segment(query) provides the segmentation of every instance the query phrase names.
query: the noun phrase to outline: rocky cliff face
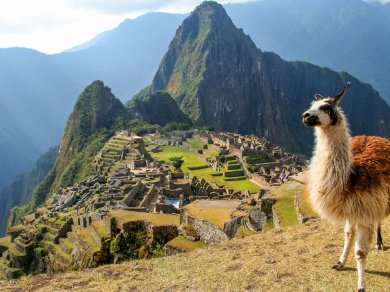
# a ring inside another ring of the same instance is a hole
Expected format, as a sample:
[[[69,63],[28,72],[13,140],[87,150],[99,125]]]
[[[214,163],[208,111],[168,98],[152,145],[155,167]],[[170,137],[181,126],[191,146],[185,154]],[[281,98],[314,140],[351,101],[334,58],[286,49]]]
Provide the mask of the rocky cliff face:
[[[129,116],[127,109],[124,106],[111,92],[110,88],[104,85],[102,81],[93,81],[80,95],[68,120],[66,128],[61,142],[60,151],[56,165],[56,173],[62,173],[71,160],[82,150],[93,135],[97,134],[100,130],[112,128],[117,123],[125,122]]]
[[[167,90],[179,105],[181,110],[189,116],[194,123],[213,126],[217,130],[231,131],[246,134],[253,133],[263,136],[293,152],[309,153],[312,146],[312,133],[301,124],[301,114],[309,105],[315,93],[334,94],[347,81],[352,81],[352,89],[343,105],[351,123],[353,134],[390,135],[390,109],[375,90],[370,86],[345,73],[339,73],[303,62],[286,62],[275,54],[262,52],[242,30],[236,28],[221,5],[214,2],[204,2],[186,19],[178,29],[162,61],[151,86],[151,90]]]
[[[143,120],[151,124],[158,124],[164,127],[167,123],[174,122],[178,122],[182,123],[191,124],[191,120],[180,110],[177,104],[173,98],[166,92],[160,91],[152,92],[147,88],[142,91],[135,97],[130,101],[129,107],[134,116]]]
[[[71,185],[89,175],[91,171],[91,163],[94,157],[103,146],[106,141],[110,138],[117,129],[125,129],[126,125],[130,118],[129,112],[119,100],[111,93],[111,89],[107,87],[100,81],[94,81],[80,94],[68,121],[54,167],[34,190],[27,204],[13,209],[10,216],[9,223],[13,225],[20,221],[23,216],[32,212],[47,199],[48,195],[59,187]]]

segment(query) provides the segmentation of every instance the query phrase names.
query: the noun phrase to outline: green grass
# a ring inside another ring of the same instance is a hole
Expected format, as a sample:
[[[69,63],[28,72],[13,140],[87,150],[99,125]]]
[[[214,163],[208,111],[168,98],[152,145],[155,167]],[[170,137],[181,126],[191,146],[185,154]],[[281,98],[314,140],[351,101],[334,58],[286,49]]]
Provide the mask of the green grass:
[[[0,281],[6,281],[8,279],[6,275],[3,271],[0,271]],[[1,265],[1,261],[0,263]]]
[[[274,227],[273,220],[271,219],[267,219],[266,224],[264,226],[262,231],[269,231],[273,229],[274,229]]]
[[[59,240],[61,244],[65,247],[66,251],[67,252],[71,253],[73,249],[73,245],[71,241],[68,239],[64,238],[60,238]]]
[[[210,223],[215,225],[222,229],[224,228],[224,223],[231,218],[231,215],[237,211],[237,208],[240,204],[240,202],[236,200],[216,200],[212,201],[208,200],[197,200],[187,205],[183,208],[191,215],[199,219],[204,219]]]
[[[243,238],[248,236],[252,236],[257,234],[260,233],[255,231],[242,227],[244,226],[240,226],[237,231],[236,236],[235,234],[235,238]]]
[[[192,137],[194,138],[188,138],[186,142],[195,149],[198,150],[203,150],[203,145],[205,145],[208,143],[202,139],[197,137]]]
[[[304,189],[298,193],[298,198],[300,209],[304,216],[314,216],[316,215],[310,203],[310,201],[308,197],[308,192]]]
[[[91,233],[92,231],[90,227],[86,227],[88,228],[82,228],[79,230],[79,234],[81,238],[82,241],[90,248],[91,252],[94,252],[100,250],[100,248],[99,246],[93,237]]]
[[[198,241],[192,241],[187,239],[183,236],[180,235],[167,243],[167,245],[172,247],[187,251],[191,251],[200,248],[206,248],[207,246],[208,245],[204,242],[200,240]]]
[[[0,246],[4,246],[9,248],[10,245],[12,245],[11,241],[11,237],[9,236],[5,236],[7,237],[0,238]]]
[[[199,155],[194,152],[184,148],[176,146],[163,146],[159,148],[163,151],[156,153],[150,153],[154,158],[168,162],[170,157],[175,156],[182,156],[184,161],[182,166],[182,170],[190,175],[190,177],[196,176],[199,179],[205,179],[208,183],[214,182],[222,186],[226,186],[233,189],[238,190],[248,190],[252,193],[258,192],[260,189],[260,187],[248,180],[234,181],[225,181],[223,177],[213,176],[212,174],[221,173],[215,171],[211,168],[207,168],[198,170],[191,170],[187,167],[201,166],[205,164],[205,160],[201,159]]]
[[[112,218],[117,218],[123,222],[140,220],[144,220],[152,223],[156,225],[179,225],[180,223],[180,219],[178,215],[165,214],[161,214],[141,212],[130,211],[120,210],[116,210],[118,211],[113,211],[108,214]]]
[[[299,224],[296,212],[294,205],[294,193],[297,191],[302,190],[302,185],[296,182],[289,182],[271,190],[277,201],[274,206],[274,208],[277,213],[279,217],[281,226],[289,226]]]
[[[107,238],[110,237],[110,232],[107,228],[103,221],[101,220],[97,221],[96,221],[91,224],[94,229],[99,237],[103,238]]]
[[[8,248],[10,252],[11,253],[16,256],[25,256],[26,254],[22,252],[17,249],[14,243],[11,243],[8,247]]]

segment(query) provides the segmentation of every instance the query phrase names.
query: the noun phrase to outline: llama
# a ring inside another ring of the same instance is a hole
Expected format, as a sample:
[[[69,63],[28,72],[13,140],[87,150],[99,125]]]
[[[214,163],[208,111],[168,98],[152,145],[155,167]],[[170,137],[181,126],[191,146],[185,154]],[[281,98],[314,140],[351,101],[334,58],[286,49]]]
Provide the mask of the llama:
[[[343,250],[340,258],[334,269],[341,270],[345,265],[356,234],[355,227],[357,227],[357,239],[355,243],[355,255],[357,263],[358,281],[358,292],[365,292],[364,274],[366,259],[375,226],[378,226],[377,244],[381,245],[380,223],[390,212],[390,140],[378,137],[359,136],[351,138],[346,117],[338,105],[350,85],[349,81],[342,90],[335,96],[326,98],[319,94],[315,94],[315,100],[307,111],[303,113],[303,124],[314,127],[315,135],[315,144],[313,156],[310,163],[308,173],[308,188],[310,195],[310,199],[315,210],[321,217],[335,223],[345,223],[345,240]]]

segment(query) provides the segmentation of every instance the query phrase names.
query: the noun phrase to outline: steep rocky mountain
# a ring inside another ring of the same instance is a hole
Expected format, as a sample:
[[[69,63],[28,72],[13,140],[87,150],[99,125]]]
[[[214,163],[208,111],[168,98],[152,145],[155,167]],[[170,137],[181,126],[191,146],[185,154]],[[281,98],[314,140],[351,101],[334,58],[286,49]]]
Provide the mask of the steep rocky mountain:
[[[274,53],[263,53],[241,29],[236,28],[222,6],[214,2],[204,2],[187,18],[183,21],[169,47],[153,80],[151,90],[167,90],[176,101],[183,112],[187,114],[196,124],[213,126],[217,130],[223,130],[247,134],[252,133],[267,137],[276,144],[283,145],[288,151],[309,153],[312,146],[312,133],[301,124],[301,113],[307,108],[316,92],[327,94],[333,94],[349,80],[354,84],[343,105],[351,123],[353,134],[372,134],[390,136],[390,108],[374,89],[370,85],[364,84],[347,73],[339,73],[303,62],[286,62]]]
[[[247,3],[243,5],[227,5],[226,8],[229,15],[237,26],[244,28],[245,32],[249,34],[258,47],[266,51],[272,51],[291,61],[300,60],[327,67],[339,71],[346,71],[363,81],[369,83],[380,92],[381,96],[390,104],[390,77],[388,73],[390,62],[388,55],[390,48],[390,14],[386,12],[389,5],[376,5],[359,0],[320,0],[316,1],[306,0],[266,0]]]
[[[129,112],[120,101],[111,93],[111,89],[104,85],[103,81],[94,81],[80,94],[72,112],[69,117],[54,167],[34,190],[33,194],[27,204],[14,209],[11,214],[10,219],[12,223],[16,222],[24,215],[33,211],[46,200],[51,191],[57,190],[58,187],[69,186],[89,175],[91,171],[91,163],[94,157],[116,130],[126,128],[130,118]]]
[[[173,98],[167,92],[159,91],[152,92],[148,86],[131,100],[128,106],[135,117],[143,120],[151,124],[158,124],[164,126],[171,122],[176,122],[188,124],[192,124],[190,120],[179,108],[177,104]]]
[[[92,136],[100,134],[100,132],[117,127],[124,126],[129,117],[128,111],[120,101],[111,93],[111,89],[104,85],[102,81],[94,81],[80,94],[72,112],[69,117],[61,143],[59,156],[58,157],[55,170],[57,174],[62,174],[66,168],[78,154],[84,151],[86,146],[90,140]],[[79,163],[79,161],[74,161],[74,163]]]
[[[33,169],[16,177],[13,182],[3,188],[0,193],[0,236],[4,234],[11,208],[15,206],[27,203],[31,198],[34,188],[39,184],[52,168],[53,168],[58,151],[58,147],[53,147],[38,159]]]

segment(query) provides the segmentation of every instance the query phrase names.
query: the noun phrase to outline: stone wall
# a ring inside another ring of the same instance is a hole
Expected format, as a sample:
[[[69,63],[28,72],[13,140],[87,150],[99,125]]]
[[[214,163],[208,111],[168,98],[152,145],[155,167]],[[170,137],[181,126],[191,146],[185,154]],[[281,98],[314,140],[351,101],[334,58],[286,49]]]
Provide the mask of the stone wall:
[[[273,206],[272,205],[273,219],[274,228],[277,229],[281,228],[280,221],[280,220],[278,216],[276,211],[275,211]]]
[[[225,241],[230,240],[227,234],[215,225],[212,224],[204,220],[196,218],[188,214],[188,213],[185,209],[181,209],[181,223],[191,225],[195,229],[201,240],[208,244],[212,245],[221,243]]]
[[[306,222],[311,219],[315,219],[317,217],[313,216],[306,216],[302,213],[299,202],[298,195],[299,197],[299,192],[295,192],[294,197],[294,205],[296,210],[299,223],[302,224]]]

